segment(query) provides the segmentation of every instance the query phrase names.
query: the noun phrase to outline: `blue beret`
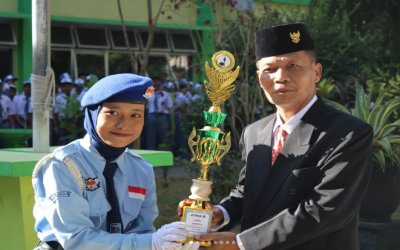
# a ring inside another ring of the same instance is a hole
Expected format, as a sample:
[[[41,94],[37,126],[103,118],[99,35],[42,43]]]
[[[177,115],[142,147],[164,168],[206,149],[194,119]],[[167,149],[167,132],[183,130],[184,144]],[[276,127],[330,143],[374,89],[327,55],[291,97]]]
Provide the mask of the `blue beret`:
[[[111,75],[104,78],[100,80],[89,89],[84,96],[81,102],[81,106],[85,107],[99,104],[111,99],[120,100],[124,102],[135,101],[139,101],[146,102],[148,98],[150,98],[154,90],[152,86],[153,82],[150,78],[139,76],[138,75],[125,73],[126,74],[121,74]]]

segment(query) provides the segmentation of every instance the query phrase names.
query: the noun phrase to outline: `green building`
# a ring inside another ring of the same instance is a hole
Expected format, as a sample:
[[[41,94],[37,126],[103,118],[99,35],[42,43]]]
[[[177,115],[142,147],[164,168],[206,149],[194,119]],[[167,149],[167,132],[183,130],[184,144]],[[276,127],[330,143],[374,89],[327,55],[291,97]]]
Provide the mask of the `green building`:
[[[122,31],[117,1],[105,0],[50,0],[51,10],[51,65],[57,76],[67,71],[74,79],[80,74],[96,74],[99,78],[112,74],[132,71]],[[166,0],[158,20],[154,42],[150,54],[148,70],[148,76],[157,76],[174,81],[184,78],[191,80],[199,80],[192,67],[198,60],[205,61],[204,57],[210,58],[215,51],[213,40],[208,38],[213,35],[213,13],[207,1],[199,0],[187,1],[179,6],[175,6],[177,1],[173,2]],[[17,84],[19,91],[23,81],[30,77],[32,66],[32,22],[31,18],[32,0],[0,0],[0,79],[10,73],[19,78]],[[130,42],[136,61],[136,73],[141,64],[148,33],[148,15],[147,0],[121,0],[122,10]],[[260,4],[267,2],[277,8],[301,2],[305,6],[311,0],[277,0],[273,1],[265,0],[256,0],[254,6],[256,12]],[[152,0],[152,7],[153,17],[158,12],[161,0]],[[251,0],[238,0],[240,4]]]

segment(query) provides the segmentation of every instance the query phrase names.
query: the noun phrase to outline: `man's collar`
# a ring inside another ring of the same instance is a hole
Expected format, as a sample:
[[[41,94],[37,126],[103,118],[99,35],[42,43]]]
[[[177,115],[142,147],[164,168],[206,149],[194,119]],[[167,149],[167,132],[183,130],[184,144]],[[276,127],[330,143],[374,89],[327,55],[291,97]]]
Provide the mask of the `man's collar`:
[[[282,126],[283,130],[284,129],[289,135],[299,123],[302,118],[316,101],[318,100],[317,96],[315,95],[311,101],[301,110],[292,117],[284,124],[277,110],[277,118],[273,128],[273,132],[274,131],[276,130],[278,126]]]

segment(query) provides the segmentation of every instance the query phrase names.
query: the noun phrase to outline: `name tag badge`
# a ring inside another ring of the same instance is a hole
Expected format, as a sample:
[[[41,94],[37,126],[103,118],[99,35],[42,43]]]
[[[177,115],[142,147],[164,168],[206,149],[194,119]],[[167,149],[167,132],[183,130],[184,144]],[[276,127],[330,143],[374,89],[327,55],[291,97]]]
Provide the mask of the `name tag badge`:
[[[121,223],[112,223],[110,226],[110,230],[111,234],[121,234]]]

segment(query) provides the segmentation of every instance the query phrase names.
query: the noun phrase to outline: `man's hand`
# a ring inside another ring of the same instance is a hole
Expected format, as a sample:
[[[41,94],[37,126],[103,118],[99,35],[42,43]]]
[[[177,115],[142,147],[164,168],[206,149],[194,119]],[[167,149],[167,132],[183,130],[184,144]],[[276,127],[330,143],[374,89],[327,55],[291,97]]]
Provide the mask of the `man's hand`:
[[[224,221],[224,217],[223,213],[221,209],[210,204],[206,202],[205,208],[213,211],[213,215],[212,219],[211,226],[212,227],[223,222]],[[182,217],[183,213],[183,207],[187,206],[191,206],[193,202],[193,200],[189,199],[187,199],[180,202],[177,208],[177,212],[179,217]]]
[[[209,250],[240,250],[240,249],[237,244],[236,240],[236,236],[237,234],[229,232],[221,232],[217,233],[200,235],[195,236],[196,241],[203,242],[211,241],[212,245],[211,247],[202,247],[198,249]]]

